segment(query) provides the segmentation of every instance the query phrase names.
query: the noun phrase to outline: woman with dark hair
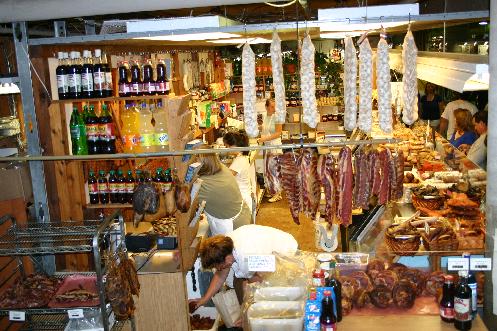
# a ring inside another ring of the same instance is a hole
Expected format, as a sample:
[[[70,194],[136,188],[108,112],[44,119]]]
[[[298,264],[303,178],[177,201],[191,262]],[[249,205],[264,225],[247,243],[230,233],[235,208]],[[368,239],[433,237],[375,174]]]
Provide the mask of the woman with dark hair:
[[[441,113],[443,112],[444,106],[442,98],[436,93],[436,89],[434,84],[427,82],[425,86],[425,94],[421,97],[420,101],[421,109],[421,113],[420,118],[423,120],[430,120],[430,126],[436,128],[439,126]]]
[[[451,137],[449,141],[454,147],[458,148],[463,144],[467,145],[471,145],[477,140],[477,136],[473,129],[472,116],[469,110],[460,108],[454,111],[455,121],[455,130]]]
[[[486,170],[487,152],[486,141],[487,137],[488,123],[488,113],[485,111],[478,111],[473,117],[473,123],[475,130],[480,137],[470,146],[466,145],[461,145],[460,148],[464,148],[469,149],[467,153],[467,158],[475,164],[481,168]]]
[[[250,164],[248,157],[249,151],[245,151],[243,152],[235,152],[236,155],[232,163],[229,168],[235,177],[243,199],[251,211],[253,211],[253,197],[255,194],[253,184],[255,180],[255,169]],[[227,148],[234,147],[249,147],[249,140],[248,136],[244,130],[239,131],[228,131],[223,137],[224,144]]]

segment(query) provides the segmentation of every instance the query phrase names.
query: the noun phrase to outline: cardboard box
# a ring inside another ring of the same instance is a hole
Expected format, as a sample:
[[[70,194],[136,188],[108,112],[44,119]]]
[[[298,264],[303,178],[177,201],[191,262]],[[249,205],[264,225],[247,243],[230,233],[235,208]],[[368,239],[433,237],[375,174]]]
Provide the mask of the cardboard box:
[[[28,166],[21,166],[21,167],[9,169],[0,169],[0,183],[2,183],[3,190],[0,190],[0,201],[16,199],[17,198],[22,198],[26,201],[33,201],[33,196],[31,178]],[[3,164],[0,164],[0,168]]]

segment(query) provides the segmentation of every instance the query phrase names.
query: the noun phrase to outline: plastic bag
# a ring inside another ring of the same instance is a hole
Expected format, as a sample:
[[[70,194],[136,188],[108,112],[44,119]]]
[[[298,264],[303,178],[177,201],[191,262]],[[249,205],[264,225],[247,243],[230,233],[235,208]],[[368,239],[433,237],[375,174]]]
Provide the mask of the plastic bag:
[[[226,326],[226,327],[230,328],[234,326],[236,322],[240,319],[241,315],[241,309],[236,295],[235,290],[231,289],[232,290],[222,291],[216,294],[212,299]]]
[[[84,311],[83,316],[85,317],[74,319],[70,319],[69,323],[65,329],[65,331],[70,331],[99,330],[103,330],[103,323],[101,314],[99,309],[89,309]]]

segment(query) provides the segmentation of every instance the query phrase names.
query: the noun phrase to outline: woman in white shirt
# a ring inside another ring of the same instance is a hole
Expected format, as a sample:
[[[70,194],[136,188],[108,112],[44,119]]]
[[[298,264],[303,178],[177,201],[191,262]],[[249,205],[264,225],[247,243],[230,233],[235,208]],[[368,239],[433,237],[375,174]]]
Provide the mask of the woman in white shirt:
[[[255,169],[250,165],[248,157],[249,152],[247,150],[246,152],[236,153],[236,156],[229,168],[235,177],[241,193],[242,197],[249,208],[252,212],[253,203],[254,189],[252,181],[252,173],[253,171],[255,176]],[[237,132],[227,132],[223,137],[223,143],[227,148],[234,147],[249,147],[249,139],[244,129]]]

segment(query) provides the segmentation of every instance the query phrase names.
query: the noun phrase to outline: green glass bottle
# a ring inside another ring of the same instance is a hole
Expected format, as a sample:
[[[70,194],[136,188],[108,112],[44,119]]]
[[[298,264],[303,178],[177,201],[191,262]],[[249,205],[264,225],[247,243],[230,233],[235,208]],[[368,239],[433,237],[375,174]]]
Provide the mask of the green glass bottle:
[[[88,150],[86,138],[86,129],[85,124],[82,117],[79,113],[77,107],[73,107],[73,110],[70,121],[70,131],[72,146],[72,155],[88,155]]]

